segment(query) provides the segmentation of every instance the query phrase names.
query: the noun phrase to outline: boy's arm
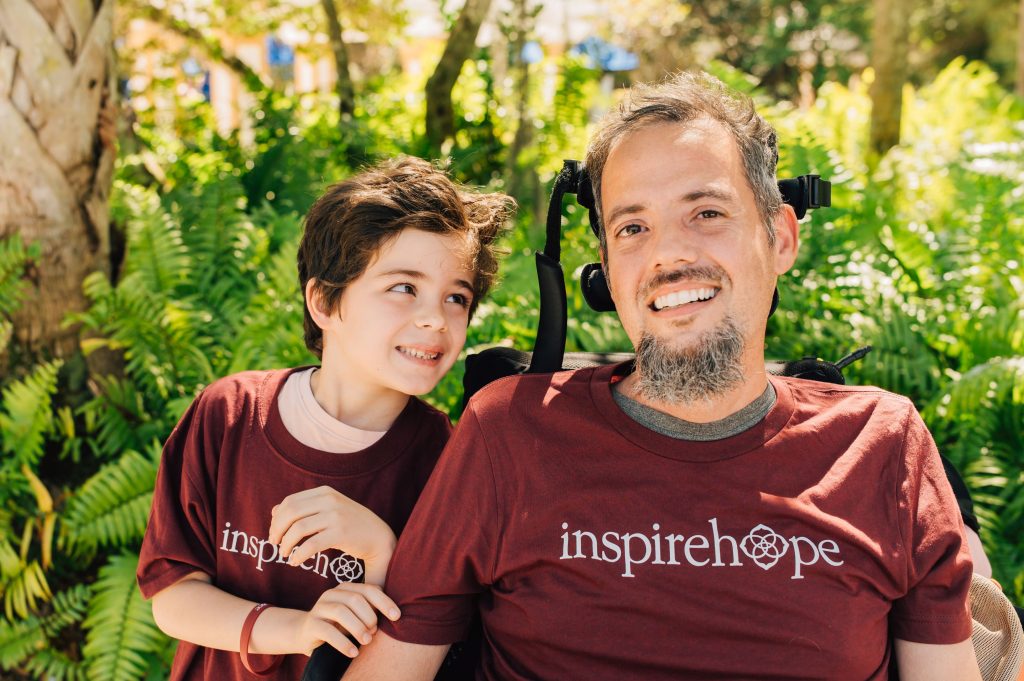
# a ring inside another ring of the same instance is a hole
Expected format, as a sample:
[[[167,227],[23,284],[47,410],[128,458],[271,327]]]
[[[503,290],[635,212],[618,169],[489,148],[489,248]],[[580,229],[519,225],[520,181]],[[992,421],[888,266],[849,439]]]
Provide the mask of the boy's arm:
[[[350,658],[359,653],[344,632],[348,632],[362,643],[369,643],[377,629],[377,609],[391,619],[397,619],[399,609],[377,586],[361,584],[342,584],[324,593],[309,612],[287,608],[269,607],[256,621],[251,634],[249,652],[255,654],[309,654],[322,643],[328,643]],[[158,627],[171,637],[210,648],[238,652],[242,627],[247,615],[258,603],[228,594],[212,584],[208,575],[196,572],[160,591],[153,597],[153,614]]]
[[[901,681],[980,681],[982,679],[971,638],[957,644],[943,645],[917,643],[895,639],[895,651]]]
[[[343,677],[344,681],[429,681],[433,679],[445,658],[450,645],[426,645],[399,641],[382,632],[373,638],[373,643],[363,647],[358,658],[353,663]]]

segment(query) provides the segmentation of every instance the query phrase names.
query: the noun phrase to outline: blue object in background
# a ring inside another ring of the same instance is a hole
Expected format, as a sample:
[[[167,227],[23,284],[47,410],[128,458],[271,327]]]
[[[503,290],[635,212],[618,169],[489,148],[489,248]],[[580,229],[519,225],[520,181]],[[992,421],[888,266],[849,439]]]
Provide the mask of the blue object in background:
[[[523,64],[533,64],[541,62],[543,60],[544,54],[542,46],[536,41],[527,41],[524,45],[521,51],[520,58]]]
[[[266,40],[268,62],[270,66],[290,66],[294,65],[295,55],[294,49],[271,34]]]
[[[592,68],[599,69],[605,72],[614,72],[629,71],[635,69],[639,66],[639,58],[636,54],[616,45],[611,44],[596,36],[590,36],[572,48],[570,54],[581,55],[587,58]]]

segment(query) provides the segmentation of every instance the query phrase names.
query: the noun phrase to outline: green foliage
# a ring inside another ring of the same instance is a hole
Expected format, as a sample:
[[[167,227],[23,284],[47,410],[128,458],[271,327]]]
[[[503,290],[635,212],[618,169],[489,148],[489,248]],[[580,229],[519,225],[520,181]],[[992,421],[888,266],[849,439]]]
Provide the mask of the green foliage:
[[[137,586],[135,576],[138,559],[137,555],[121,554],[112,556],[107,564],[100,570],[84,625],[87,633],[83,654],[88,660],[88,678],[97,681],[130,681],[142,677],[149,664],[145,653],[156,653],[162,649],[165,638],[154,622],[149,604],[144,601]]]
[[[157,442],[150,447],[147,457],[128,449],[117,461],[105,465],[81,486],[69,502],[62,517],[66,548],[73,553],[91,555],[100,547],[115,547],[129,545],[141,540],[149,515],[161,448]]]

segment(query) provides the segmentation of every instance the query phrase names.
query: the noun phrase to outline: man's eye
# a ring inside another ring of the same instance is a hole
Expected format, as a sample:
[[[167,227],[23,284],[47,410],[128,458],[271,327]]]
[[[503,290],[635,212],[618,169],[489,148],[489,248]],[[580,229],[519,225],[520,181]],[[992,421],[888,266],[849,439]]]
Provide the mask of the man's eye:
[[[451,302],[459,305],[462,307],[466,308],[470,305],[470,300],[468,296],[461,294],[452,294],[446,298],[446,302]]]
[[[633,223],[623,226],[618,232],[618,236],[631,236],[641,232],[644,228],[643,226],[638,224]]]
[[[719,211],[711,209],[701,211],[698,215],[702,218],[707,219],[712,219],[718,217],[722,215]]]
[[[415,294],[415,288],[410,284],[402,283],[394,286],[389,289],[390,292],[397,292],[402,293]]]

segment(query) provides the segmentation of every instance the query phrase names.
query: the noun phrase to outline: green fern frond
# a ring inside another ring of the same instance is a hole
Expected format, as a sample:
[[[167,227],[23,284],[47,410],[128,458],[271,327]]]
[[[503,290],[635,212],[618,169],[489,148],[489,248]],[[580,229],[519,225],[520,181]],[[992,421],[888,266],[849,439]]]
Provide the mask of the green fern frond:
[[[66,653],[51,648],[47,648],[37,652],[28,658],[23,666],[25,672],[34,678],[43,679],[47,681],[84,681],[88,678],[86,665],[83,661],[71,659]]]
[[[180,230],[165,212],[155,192],[150,189],[118,182],[114,190],[127,218],[128,244],[124,266],[126,274],[137,272],[147,291],[170,294],[181,284],[189,279],[191,263],[183,242]]]
[[[78,584],[54,595],[50,603],[51,612],[42,619],[42,625],[47,635],[52,638],[56,637],[61,631],[68,627],[81,622],[87,614],[89,603],[93,595],[90,586],[85,584]]]
[[[88,670],[88,677],[96,681],[135,681],[143,676],[148,666],[147,655],[160,650],[167,638],[154,623],[150,605],[142,597],[136,583],[137,556],[123,554],[113,556],[101,570],[94,586],[94,596],[89,605],[89,613],[84,625],[87,631],[86,642],[83,651]]]
[[[38,247],[26,248],[19,236],[16,232],[13,236],[0,240],[0,316],[7,315],[19,307],[24,288],[26,284],[22,277],[27,262],[38,254]]]
[[[141,538],[144,533],[150,510],[159,457],[159,447],[154,445],[149,458],[132,451],[125,452],[119,460],[104,466],[73,494],[63,515],[62,542],[75,555],[90,555],[100,546],[123,546]]]
[[[6,671],[17,669],[31,655],[45,649],[47,638],[41,622],[38,618],[31,618],[12,621],[0,618],[0,666]]]
[[[25,463],[34,464],[42,456],[45,435],[52,427],[51,397],[56,392],[58,372],[62,365],[62,361],[56,360],[36,366],[33,372],[22,380],[12,382],[3,390],[0,417],[0,450],[12,455],[3,465],[9,468],[18,467]]]
[[[159,439],[166,435],[165,424],[154,420],[147,410],[143,394],[132,381],[111,376],[95,378],[96,396],[81,409],[87,416],[90,431],[95,438],[97,448],[106,457],[114,456],[129,449],[139,450],[155,438]]]
[[[37,611],[39,601],[45,601],[50,599],[52,595],[44,572],[38,561],[34,560],[30,562],[20,562],[16,571],[4,580],[2,586],[4,601],[5,612],[9,620],[13,620],[16,615],[21,618],[27,618],[31,612]]]

